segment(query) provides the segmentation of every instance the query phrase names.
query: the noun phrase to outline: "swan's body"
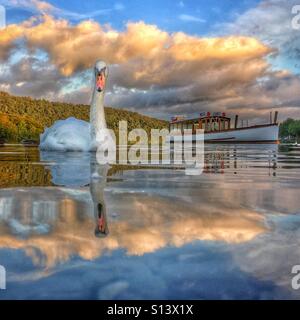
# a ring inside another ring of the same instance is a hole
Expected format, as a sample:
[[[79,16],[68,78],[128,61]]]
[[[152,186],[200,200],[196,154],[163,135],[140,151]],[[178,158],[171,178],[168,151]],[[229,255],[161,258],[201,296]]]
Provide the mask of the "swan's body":
[[[41,135],[41,139],[40,148],[43,150],[68,151],[90,151],[91,148],[90,143],[91,145],[90,125],[88,122],[76,119],[77,118],[67,118],[69,119],[56,121],[52,127],[46,128],[45,132]]]
[[[94,151],[98,148],[107,149],[113,141],[106,124],[104,108],[104,92],[107,75],[107,67],[104,62],[98,61],[95,66],[95,78],[90,111],[90,123],[72,117],[65,120],[56,121],[52,127],[46,128],[44,133],[40,136],[40,148],[43,150],[68,151]]]

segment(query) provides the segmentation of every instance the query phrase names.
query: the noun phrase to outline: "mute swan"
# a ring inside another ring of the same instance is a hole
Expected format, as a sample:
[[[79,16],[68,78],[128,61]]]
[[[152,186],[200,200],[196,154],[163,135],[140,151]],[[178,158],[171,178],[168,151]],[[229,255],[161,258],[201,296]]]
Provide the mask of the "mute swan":
[[[114,141],[107,128],[104,109],[104,92],[108,74],[108,66],[102,61],[97,61],[94,70],[94,85],[90,110],[90,123],[72,117],[65,120],[57,120],[52,127],[46,128],[44,132],[40,137],[40,150],[66,151],[94,151],[98,148],[108,149],[109,144],[114,143]]]

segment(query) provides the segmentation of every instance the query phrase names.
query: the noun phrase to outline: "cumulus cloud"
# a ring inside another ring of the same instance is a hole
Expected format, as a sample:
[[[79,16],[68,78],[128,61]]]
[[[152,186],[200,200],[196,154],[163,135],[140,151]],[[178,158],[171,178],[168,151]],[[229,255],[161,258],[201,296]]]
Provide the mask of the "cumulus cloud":
[[[147,89],[151,86],[166,87],[189,85],[201,78],[204,71],[213,73],[219,70],[224,73],[239,63],[243,65],[250,64],[249,69],[257,68],[255,76],[262,74],[267,66],[261,59],[272,50],[253,38],[243,37],[201,38],[189,36],[183,33],[169,34],[152,25],[147,25],[142,22],[128,24],[125,32],[118,32],[106,26],[100,26],[97,22],[85,21],[73,26],[65,20],[57,20],[50,16],[45,16],[40,20],[34,18],[19,25],[11,25],[1,32],[1,49],[0,56],[4,62],[18,45],[18,40],[23,39],[30,50],[41,49],[48,53],[50,60],[60,71],[62,75],[69,76],[78,71],[84,70],[91,67],[94,61],[100,57],[108,62],[119,66],[116,70],[117,85],[128,88],[136,88]],[[242,74],[243,78],[248,77]]]
[[[161,83],[168,63],[172,68],[178,61],[179,72],[183,67],[192,69],[196,66],[204,68],[206,63],[212,62],[216,65],[231,62],[238,58],[243,61],[264,56],[271,50],[254,39],[241,37],[233,37],[205,39],[188,36],[182,33],[171,35],[152,25],[147,25],[143,22],[135,23],[129,23],[125,32],[118,32],[108,27],[102,27],[97,22],[85,21],[73,26],[65,20],[56,20],[50,16],[45,16],[40,20],[34,18],[19,25],[11,25],[1,32],[1,57],[5,58],[14,46],[14,42],[23,37],[30,49],[43,49],[48,53],[53,63],[58,67],[62,74],[67,76],[79,70],[89,68],[96,59],[100,57],[113,64],[129,64],[136,69],[132,77],[138,81],[147,77],[152,81]],[[195,65],[190,66],[188,62]]]
[[[50,99],[54,99],[61,88],[69,84],[70,80],[62,77],[54,66],[46,64],[35,57],[29,57],[27,56],[15,63],[10,65],[10,68],[6,68],[4,71],[0,72],[0,83],[7,83],[9,87],[9,91],[13,94],[34,96],[35,97],[46,97]]]
[[[236,111],[250,117],[267,114],[270,108],[281,107],[291,114],[299,107],[299,100],[295,93],[300,90],[299,78],[285,71],[275,71],[271,69],[267,57],[277,54],[277,49],[249,35],[233,35],[218,37],[205,37],[191,36],[181,32],[171,33],[166,32],[153,25],[149,25],[142,22],[128,23],[124,31],[118,31],[109,26],[88,20],[73,24],[64,19],[56,19],[48,14],[41,17],[35,17],[20,24],[9,25],[6,29],[0,31],[0,58],[2,62],[7,62],[13,53],[21,47],[33,52],[40,50],[46,53],[49,60],[47,64],[57,70],[49,74],[50,80],[54,77],[61,87],[67,77],[70,81],[90,68],[97,59],[102,59],[110,63],[110,79],[106,103],[115,106],[135,109],[146,113],[170,115],[176,113],[190,114],[205,110]],[[85,86],[73,91],[57,92],[56,97],[73,102],[88,102],[90,81],[85,81]],[[13,93],[21,94],[25,92],[12,84],[13,77],[9,76],[6,80],[2,77],[2,88],[14,87]],[[45,84],[45,91],[31,89],[30,93],[36,96],[39,91],[49,98]],[[54,88],[50,84],[49,91],[54,92]],[[46,83],[47,79],[40,79]]]
[[[9,7],[13,7],[24,8],[35,12],[36,11],[44,13],[50,12],[54,10],[55,8],[53,5],[47,2],[38,0],[4,0],[0,1],[6,6]]]
[[[45,1],[37,0],[0,0],[0,4],[4,4],[8,8],[16,8],[24,10],[36,15],[37,14],[50,14],[54,16],[61,17],[75,21],[94,18],[98,16],[105,15],[109,14],[115,10],[122,10],[122,4],[117,4],[112,8],[103,9],[95,10],[91,12],[84,13],[80,13],[60,8],[53,5]]]
[[[291,63],[299,70],[299,65],[295,66],[295,65],[300,58],[300,35],[299,30],[295,30],[292,26],[292,20],[293,16],[292,11],[293,6],[298,5],[300,1],[296,0],[264,0],[256,7],[252,8],[238,16],[234,22],[223,25],[222,30],[225,26],[225,32],[231,34],[236,34],[252,36],[262,40],[265,43],[270,46],[278,48],[280,56],[280,60],[290,59]]]

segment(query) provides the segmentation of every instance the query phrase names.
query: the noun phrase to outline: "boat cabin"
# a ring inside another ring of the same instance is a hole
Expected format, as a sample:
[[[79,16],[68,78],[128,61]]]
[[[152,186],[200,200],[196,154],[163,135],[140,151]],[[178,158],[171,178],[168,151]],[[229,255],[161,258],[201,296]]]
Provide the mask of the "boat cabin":
[[[228,117],[226,117],[226,114],[222,112],[215,112],[213,113],[207,112],[200,113],[199,118],[191,119],[185,119],[181,116],[177,116],[172,118],[169,124],[169,130],[170,132],[174,130],[179,130],[183,133],[185,129],[190,129],[194,135],[197,129],[204,129],[205,133],[221,131],[229,130],[231,127],[231,119]]]

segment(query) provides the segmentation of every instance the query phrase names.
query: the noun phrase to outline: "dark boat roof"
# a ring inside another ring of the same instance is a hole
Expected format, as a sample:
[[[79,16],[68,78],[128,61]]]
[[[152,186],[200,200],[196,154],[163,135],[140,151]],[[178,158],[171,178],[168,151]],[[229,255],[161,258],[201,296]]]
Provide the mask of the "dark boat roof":
[[[190,122],[192,123],[200,120],[201,118],[201,120],[206,119],[216,119],[231,120],[231,118],[230,117],[218,116],[204,116],[206,117],[201,117],[190,119],[183,119],[172,121],[170,121],[171,124],[178,123],[190,123]]]

